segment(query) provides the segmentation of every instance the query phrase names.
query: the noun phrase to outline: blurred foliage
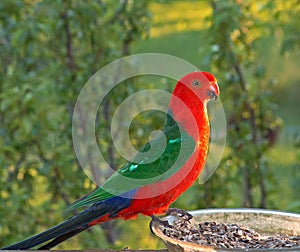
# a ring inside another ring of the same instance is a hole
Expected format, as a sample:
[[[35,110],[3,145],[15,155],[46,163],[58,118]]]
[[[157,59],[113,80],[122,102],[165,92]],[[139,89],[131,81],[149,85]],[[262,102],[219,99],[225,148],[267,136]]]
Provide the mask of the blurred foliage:
[[[60,1],[1,1],[0,8],[1,21],[0,26],[1,37],[0,111],[1,124],[0,129],[0,193],[1,197],[0,218],[0,246],[23,238],[57,223],[62,220],[62,209],[81,196],[95,187],[85,175],[76,160],[71,137],[71,119],[74,105],[81,89],[90,76],[105,64],[128,54],[132,43],[146,34],[149,28],[149,14],[146,7],[148,1]],[[105,247],[111,237],[109,231],[104,239],[95,239],[95,243],[83,238],[73,243],[75,248],[89,246]],[[99,123],[98,128],[106,127],[105,123]],[[119,91],[118,96],[127,95]]]
[[[230,149],[227,155],[223,160],[228,172],[234,177],[235,183],[239,182],[243,192],[241,202],[242,207],[267,207],[267,197],[272,189],[267,187],[266,182],[275,180],[268,167],[268,162],[265,154],[274,143],[282,121],[276,115],[276,107],[271,98],[272,83],[264,80],[266,73],[265,66],[256,60],[258,56],[258,47],[261,39],[267,35],[271,35],[272,27],[269,20],[263,20],[260,13],[264,11],[265,5],[258,6],[254,1],[211,1],[213,12],[211,19],[212,23],[209,32],[216,35],[211,38],[211,51],[207,56],[213,70],[223,71],[220,77],[224,92],[224,101],[225,111],[228,111],[227,118],[228,128],[227,145]],[[255,191],[259,193],[255,198]],[[219,183],[215,178],[214,183]]]
[[[277,73],[285,57],[298,57],[300,48],[299,25],[299,0],[285,1],[281,0],[243,1],[236,0],[172,1],[167,0],[153,1],[108,1],[67,1],[3,0],[0,4],[0,197],[0,246],[6,245],[55,225],[64,218],[63,212],[70,203],[92,190],[95,186],[85,175],[77,162],[71,139],[71,119],[75,102],[80,91],[90,76],[103,66],[131,52],[163,52],[184,58],[202,68],[210,68],[218,78],[221,89],[221,98],[226,112],[228,124],[227,146],[223,160],[213,177],[203,185],[195,184],[173,205],[186,209],[252,206],[300,211],[298,198],[299,186],[299,141],[293,136],[293,145],[285,140],[279,147],[274,147],[284,125],[278,115],[280,111],[297,110],[297,106],[284,110],[275,103],[281,103],[284,94],[277,82],[284,82],[286,76],[277,80]],[[147,217],[127,222],[114,222],[90,229],[58,247],[62,249],[109,248],[158,248],[164,245],[149,234]],[[130,94],[156,84],[161,88],[172,90],[174,82],[159,78],[133,79],[112,91],[102,105],[97,117],[97,134],[99,146],[112,166],[117,168],[122,162],[111,141],[109,123],[116,107]],[[161,127],[163,115],[146,112],[136,117],[130,128],[131,142],[138,148],[146,141],[151,131]],[[296,73],[299,68],[288,63],[287,73]],[[299,81],[298,76],[292,76],[296,87]],[[288,173],[292,174],[287,180],[282,176]],[[280,171],[282,167],[292,167],[292,169]],[[293,93],[300,89],[286,89]],[[277,90],[279,99],[272,94]]]
[[[281,48],[281,53],[285,53],[299,51],[300,47],[300,39],[299,28],[300,22],[298,18],[300,10],[300,1],[298,0],[286,1],[278,0],[276,5],[276,1],[269,1],[267,7],[271,9],[275,9],[275,14],[276,22],[279,27],[284,23],[282,31],[284,37],[283,42]],[[289,21],[294,20],[291,22]]]
[[[286,32],[286,26],[293,30],[297,27],[297,23],[287,19],[291,12],[299,14],[298,1],[291,2],[269,1],[227,1],[210,1],[213,13],[209,20],[211,25],[206,34],[209,39],[210,49],[205,57],[204,64],[209,65],[212,71],[217,74],[221,86],[223,106],[227,114],[228,133],[227,138],[227,148],[221,164],[213,177],[203,187],[202,193],[203,201],[196,207],[230,207],[234,206],[272,208],[281,208],[284,206],[278,200],[278,185],[282,179],[281,175],[276,174],[272,168],[273,163],[269,156],[269,152],[277,141],[283,122],[278,115],[279,108],[275,102],[272,92],[275,88],[274,75],[269,75],[270,64],[262,60],[268,51],[261,50],[265,43],[274,41],[278,33]],[[286,44],[294,34],[286,34],[281,41],[282,50],[286,50]],[[295,39],[293,46],[288,50],[295,50],[297,43]],[[300,183],[295,176],[292,180],[296,183]],[[277,195],[277,202],[272,201]]]
[[[299,180],[300,182],[300,172],[299,174],[300,166],[300,161],[299,163],[300,157],[300,133],[294,135],[293,146],[296,150],[296,154],[297,160],[298,162],[293,163],[292,168],[292,175],[290,179],[289,184],[291,185],[292,193],[297,200],[295,201],[290,202],[287,207],[288,210],[300,213],[300,201],[299,197],[300,185]]]

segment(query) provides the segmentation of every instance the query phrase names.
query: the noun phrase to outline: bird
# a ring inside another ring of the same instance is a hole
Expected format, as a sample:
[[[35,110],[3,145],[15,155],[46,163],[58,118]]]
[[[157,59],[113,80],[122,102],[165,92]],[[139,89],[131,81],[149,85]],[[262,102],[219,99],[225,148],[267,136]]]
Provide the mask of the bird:
[[[194,183],[205,165],[209,147],[210,129],[210,124],[207,111],[207,103],[219,97],[219,88],[216,77],[208,72],[197,71],[186,74],[178,80],[170,99],[165,121],[162,130],[163,134],[145,144],[141,149],[139,153],[108,178],[104,184],[98,187],[91,193],[75,202],[69,209],[74,210],[79,210],[79,212],[61,223],[49,229],[24,240],[0,249],[2,250],[49,249],[94,225],[118,218],[126,220],[133,218],[140,214],[152,217],[159,215],[166,214],[171,204]],[[146,155],[150,149],[157,150],[163,146],[165,147],[160,156],[151,159]]]

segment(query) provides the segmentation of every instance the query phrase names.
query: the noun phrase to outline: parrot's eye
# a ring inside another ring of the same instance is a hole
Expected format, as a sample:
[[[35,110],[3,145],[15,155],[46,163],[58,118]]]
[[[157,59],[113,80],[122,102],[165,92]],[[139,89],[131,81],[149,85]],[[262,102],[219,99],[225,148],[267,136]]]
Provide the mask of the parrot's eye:
[[[199,87],[201,85],[199,80],[193,80],[192,85],[194,86],[198,86]]]

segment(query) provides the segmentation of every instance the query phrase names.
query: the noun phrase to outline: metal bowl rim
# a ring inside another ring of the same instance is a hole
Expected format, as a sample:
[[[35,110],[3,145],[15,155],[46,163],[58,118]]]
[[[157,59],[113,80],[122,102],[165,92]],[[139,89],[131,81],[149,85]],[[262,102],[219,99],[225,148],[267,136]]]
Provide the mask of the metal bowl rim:
[[[212,208],[210,209],[203,209],[188,211],[191,214],[195,216],[199,215],[210,214],[225,214],[229,213],[248,214],[260,214],[273,215],[277,215],[289,217],[298,218],[300,219],[300,214],[288,212],[277,210],[262,209],[256,208],[218,208],[214,209]]]
[[[194,216],[208,214],[226,214],[230,213],[241,214],[253,214],[278,215],[284,217],[289,217],[296,218],[300,220],[300,214],[276,210],[272,210],[255,208],[219,208],[213,209],[204,209],[189,211],[188,212]],[[163,234],[162,230],[160,229],[156,223],[151,223],[151,229],[154,234],[165,241],[169,243],[174,245],[176,244],[180,246],[185,248],[196,249],[205,249],[205,251],[218,251],[219,248],[210,246],[206,246],[189,242],[177,240],[169,237]],[[292,248],[281,248],[280,251],[294,251],[300,248],[299,246]],[[245,251],[240,249],[232,249],[222,248],[222,251]],[[275,249],[269,249],[251,249],[251,251],[272,251]],[[167,216],[162,219],[166,220],[171,216]]]

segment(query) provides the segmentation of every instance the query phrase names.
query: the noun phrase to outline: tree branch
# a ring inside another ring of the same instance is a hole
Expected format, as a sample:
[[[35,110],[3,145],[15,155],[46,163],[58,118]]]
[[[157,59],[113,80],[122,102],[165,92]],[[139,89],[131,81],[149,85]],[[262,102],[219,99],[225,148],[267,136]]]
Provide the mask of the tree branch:
[[[69,20],[68,19],[66,11],[61,14],[61,18],[63,19],[65,33],[66,37],[66,41],[65,45],[67,54],[67,64],[68,68],[72,71],[76,69],[76,67],[74,59],[73,49],[72,40],[72,36],[70,30]]]

